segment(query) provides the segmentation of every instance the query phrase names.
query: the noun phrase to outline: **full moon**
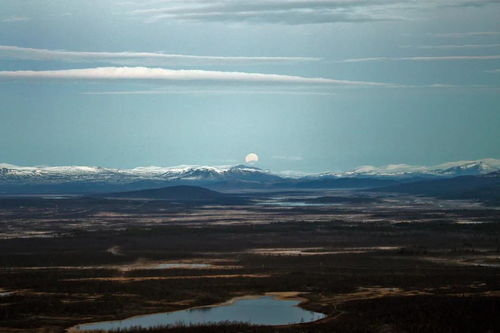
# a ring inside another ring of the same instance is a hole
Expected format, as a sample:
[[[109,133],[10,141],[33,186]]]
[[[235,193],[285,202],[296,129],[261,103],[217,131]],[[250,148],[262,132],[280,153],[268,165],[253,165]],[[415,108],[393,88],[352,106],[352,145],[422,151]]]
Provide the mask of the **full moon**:
[[[259,158],[257,154],[255,153],[250,153],[246,155],[245,160],[246,163],[254,163],[259,161]]]

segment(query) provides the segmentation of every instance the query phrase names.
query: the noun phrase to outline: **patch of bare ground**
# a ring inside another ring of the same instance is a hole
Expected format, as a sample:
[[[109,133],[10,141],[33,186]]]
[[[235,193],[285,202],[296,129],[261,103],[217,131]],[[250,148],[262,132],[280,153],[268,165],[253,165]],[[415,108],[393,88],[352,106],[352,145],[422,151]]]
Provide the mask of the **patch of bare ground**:
[[[327,249],[323,247],[294,248],[259,248],[248,250],[247,253],[263,255],[288,256],[296,256],[321,255],[349,254],[355,254],[372,252],[377,251],[395,251],[400,249],[402,247],[390,246],[377,246],[375,247],[352,247],[336,249]]]
[[[225,259],[193,259],[171,260],[156,260],[154,261],[140,258],[131,263],[118,265],[74,266],[33,266],[8,268],[10,271],[15,270],[37,271],[38,270],[116,270],[122,272],[126,272],[136,270],[156,270],[173,268],[198,270],[209,269],[220,269],[225,270],[238,269],[242,267],[237,265],[226,265],[226,263],[232,263],[237,262],[237,260]]]
[[[165,280],[188,279],[221,279],[244,278],[267,278],[273,276],[269,274],[218,274],[216,275],[208,275],[186,276],[183,275],[179,276],[162,276],[140,277],[96,277],[86,278],[64,279],[59,281],[105,281],[128,282],[144,281],[153,280]]]
[[[404,290],[400,288],[392,288],[373,286],[375,287],[359,287],[355,292],[349,293],[339,294],[327,297],[322,297],[321,300],[324,303],[336,305],[350,301],[371,299],[384,297],[397,296],[407,296],[426,295],[430,295],[431,293],[426,291],[418,290]]]
[[[432,257],[428,256],[418,257],[417,259],[445,265],[471,266],[484,267],[500,268],[500,256],[496,255],[477,255],[473,256],[449,257]]]
[[[430,295],[433,293],[420,290],[404,290],[400,288],[392,288],[377,286],[372,286],[370,287],[358,287],[355,292],[343,293],[337,293],[328,295],[326,294],[316,294],[307,296],[301,304],[305,308],[317,311],[321,309],[333,308],[334,310],[331,314],[317,322],[324,322],[332,320],[338,317],[341,312],[336,308],[340,305],[348,302],[396,296],[403,296]]]
[[[116,245],[107,249],[106,252],[107,252],[113,255],[123,255],[123,253],[121,247],[117,245]]]

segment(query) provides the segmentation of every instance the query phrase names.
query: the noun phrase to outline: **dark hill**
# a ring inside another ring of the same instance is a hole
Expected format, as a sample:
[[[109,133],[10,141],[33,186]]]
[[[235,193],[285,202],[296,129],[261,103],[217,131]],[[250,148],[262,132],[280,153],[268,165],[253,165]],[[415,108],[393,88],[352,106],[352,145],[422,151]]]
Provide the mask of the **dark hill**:
[[[181,186],[171,186],[153,189],[140,190],[124,192],[109,193],[98,195],[102,197],[115,198],[148,199],[161,200],[190,203],[212,203],[225,204],[223,203],[234,204],[243,203],[247,200],[243,198],[226,194],[201,187],[195,186],[179,185]]]

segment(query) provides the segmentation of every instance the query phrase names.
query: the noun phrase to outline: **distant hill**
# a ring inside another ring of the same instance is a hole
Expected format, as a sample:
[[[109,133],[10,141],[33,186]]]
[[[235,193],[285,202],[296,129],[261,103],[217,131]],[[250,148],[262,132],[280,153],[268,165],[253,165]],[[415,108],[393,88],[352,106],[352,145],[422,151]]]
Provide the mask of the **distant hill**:
[[[406,183],[383,187],[373,190],[375,191],[404,193],[417,195],[421,195],[449,199],[468,199],[477,200],[489,203],[500,204],[500,172],[489,173],[489,174],[477,176],[462,176],[451,178],[420,181],[410,183]]]
[[[283,189],[287,188],[300,189],[316,189],[339,188],[365,188],[386,186],[400,183],[398,181],[391,179],[385,179],[365,177],[354,178],[324,177],[306,177],[299,179],[290,179],[272,184],[273,188],[279,188]]]
[[[227,203],[235,204],[240,203],[245,203],[246,199],[239,197],[226,194],[196,186],[181,185],[179,186],[171,186],[159,188],[133,191],[108,193],[96,195],[100,197],[113,198],[147,199],[156,200],[162,200],[186,203],[218,203],[222,204]]]

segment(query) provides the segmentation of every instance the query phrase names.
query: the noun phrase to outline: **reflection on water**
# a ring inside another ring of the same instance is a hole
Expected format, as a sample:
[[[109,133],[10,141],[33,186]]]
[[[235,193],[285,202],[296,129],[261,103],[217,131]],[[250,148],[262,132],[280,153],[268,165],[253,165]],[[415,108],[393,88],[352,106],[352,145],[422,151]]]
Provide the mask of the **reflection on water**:
[[[297,306],[301,301],[297,299],[288,299],[284,300],[271,296],[261,296],[256,298],[246,299],[237,299],[232,302],[214,306],[190,309],[166,313],[160,313],[134,317],[123,320],[93,323],[79,325],[74,328],[81,331],[92,330],[107,330],[109,331],[134,327],[148,328],[160,326],[191,325],[221,322],[227,321],[236,322],[242,322],[259,325],[281,325],[315,321],[324,318],[324,314],[305,310]]]

